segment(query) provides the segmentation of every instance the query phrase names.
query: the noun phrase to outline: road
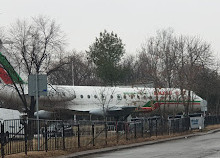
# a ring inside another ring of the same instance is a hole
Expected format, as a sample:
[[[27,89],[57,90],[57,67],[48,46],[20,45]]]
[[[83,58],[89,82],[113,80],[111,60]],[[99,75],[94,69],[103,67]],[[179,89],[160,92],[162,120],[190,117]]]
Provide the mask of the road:
[[[118,151],[95,155],[91,155],[88,157],[93,158],[220,158],[220,132],[216,132],[216,133],[199,136],[188,138],[170,141],[151,145],[146,145],[141,147],[137,147],[132,149],[126,149]]]

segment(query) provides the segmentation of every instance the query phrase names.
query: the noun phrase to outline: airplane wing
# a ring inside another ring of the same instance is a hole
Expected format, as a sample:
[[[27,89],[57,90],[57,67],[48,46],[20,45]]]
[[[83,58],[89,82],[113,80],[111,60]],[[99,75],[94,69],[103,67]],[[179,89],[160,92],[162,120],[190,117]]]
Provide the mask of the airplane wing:
[[[130,115],[136,108],[135,106],[113,106],[111,107],[110,107],[106,109],[106,113],[104,113],[108,116],[110,116],[117,117]],[[90,114],[103,116],[104,114],[103,109],[99,108],[97,109],[93,109],[89,111]]]
[[[114,106],[108,109],[107,110],[107,115],[116,116],[125,116],[130,114],[137,108],[134,106],[124,106],[120,107]]]

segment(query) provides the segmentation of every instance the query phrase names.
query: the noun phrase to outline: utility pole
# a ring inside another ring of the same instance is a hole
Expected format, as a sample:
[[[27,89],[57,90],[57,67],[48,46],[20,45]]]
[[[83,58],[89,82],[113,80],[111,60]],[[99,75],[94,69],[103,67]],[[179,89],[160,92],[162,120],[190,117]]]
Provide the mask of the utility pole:
[[[36,100],[36,105],[37,121],[37,134],[38,140],[37,138],[38,142],[38,152],[40,149],[40,127],[39,112],[38,114],[39,110],[39,101],[38,101],[40,96],[46,96],[47,94],[47,75],[41,74],[40,75],[37,71],[36,74],[30,74],[28,77],[28,95],[30,96],[34,96]]]
[[[38,96],[39,96],[38,91],[38,73],[37,71],[35,75],[36,79],[35,78],[36,82],[36,105],[37,119],[37,130],[38,144],[38,152],[40,149],[40,141],[39,128],[40,128],[39,125],[39,109]]]
[[[72,83],[74,87],[74,72],[73,59],[71,62],[72,74]]]

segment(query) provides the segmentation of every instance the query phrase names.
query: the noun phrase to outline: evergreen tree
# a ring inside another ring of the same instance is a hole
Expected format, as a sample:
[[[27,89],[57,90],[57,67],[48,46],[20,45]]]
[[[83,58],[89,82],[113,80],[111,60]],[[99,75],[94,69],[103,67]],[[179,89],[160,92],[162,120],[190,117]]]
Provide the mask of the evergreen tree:
[[[124,45],[119,37],[115,34],[113,32],[109,33],[105,30],[103,31],[105,32],[101,32],[99,38],[96,38],[95,42],[90,46],[89,47],[89,51],[87,51],[87,53],[92,62],[96,65],[96,71],[98,76],[103,80],[105,84],[116,85],[123,77],[122,72],[122,68],[120,64],[121,59],[125,52]]]

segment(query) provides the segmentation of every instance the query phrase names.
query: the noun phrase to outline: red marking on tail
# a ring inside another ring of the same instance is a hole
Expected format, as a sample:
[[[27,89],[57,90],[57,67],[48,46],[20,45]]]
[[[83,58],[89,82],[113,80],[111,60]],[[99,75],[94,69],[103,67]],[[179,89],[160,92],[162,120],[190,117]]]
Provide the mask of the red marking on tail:
[[[5,84],[13,84],[12,80],[11,79],[5,70],[1,67],[0,68],[0,77],[3,81]]]

